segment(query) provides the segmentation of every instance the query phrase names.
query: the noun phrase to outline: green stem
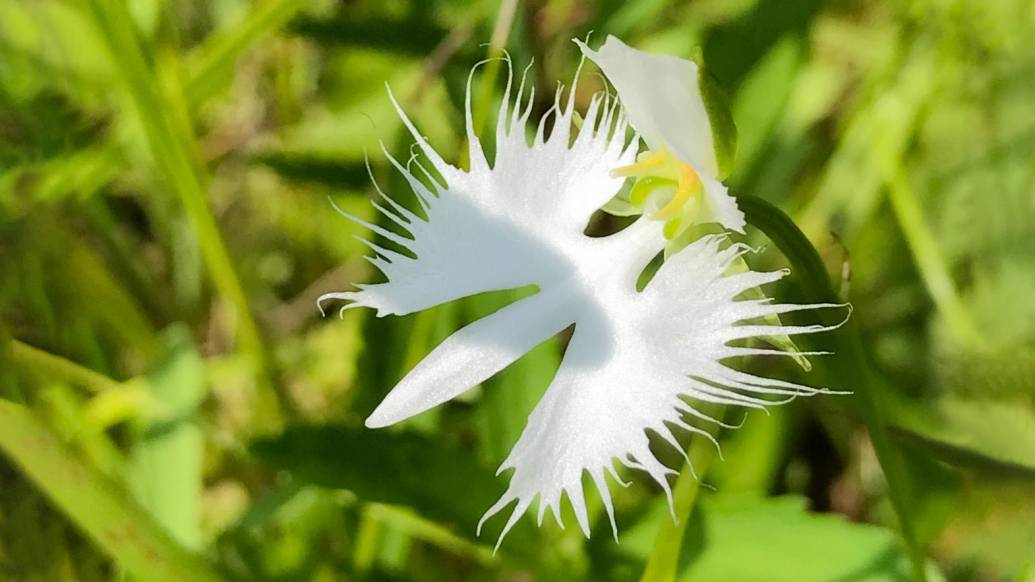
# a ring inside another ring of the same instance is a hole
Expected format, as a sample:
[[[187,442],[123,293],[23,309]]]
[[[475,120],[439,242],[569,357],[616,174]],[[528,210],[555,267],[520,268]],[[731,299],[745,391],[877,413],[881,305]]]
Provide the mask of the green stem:
[[[848,320],[835,333],[837,345],[835,363],[840,369],[840,378],[850,378],[863,421],[869,433],[872,444],[887,481],[889,497],[898,517],[900,530],[912,560],[914,578],[919,581],[926,580],[924,551],[918,541],[909,513],[909,477],[905,460],[900,451],[892,445],[878,394],[880,387],[870,368],[855,317]],[[832,288],[827,272],[817,251],[789,217],[773,205],[757,197],[740,195],[737,200],[749,223],[758,228],[777,245],[790,262],[807,301],[813,303],[839,303],[840,299]],[[838,323],[833,315],[827,315],[825,323],[829,325]]]
[[[706,474],[708,467],[718,453],[710,441],[702,437],[695,436],[689,448],[688,455],[693,464],[686,464],[680,473],[673,491],[673,502],[674,520],[664,520],[659,529],[645,569],[640,582],[672,582],[677,578],[680,553],[687,526],[701,486],[700,479]]]
[[[179,546],[132,498],[126,490],[72,453],[67,446],[27,409],[17,404],[0,400],[0,450],[63,512],[87,535],[132,574],[142,580],[215,582],[221,579],[203,559]]]

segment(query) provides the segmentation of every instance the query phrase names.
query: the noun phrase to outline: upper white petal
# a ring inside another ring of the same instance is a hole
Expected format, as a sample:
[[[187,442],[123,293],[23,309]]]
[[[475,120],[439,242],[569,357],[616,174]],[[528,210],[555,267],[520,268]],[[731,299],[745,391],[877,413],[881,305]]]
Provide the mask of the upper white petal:
[[[718,166],[711,125],[700,86],[698,65],[694,62],[667,55],[655,55],[631,48],[615,37],[610,35],[598,50],[591,49],[584,43],[576,39],[583,53],[600,67],[617,91],[631,124],[653,150],[668,148],[677,158],[691,166],[700,177],[705,191],[708,214],[706,220],[718,222],[727,228],[743,233],[746,222],[734,199],[718,179]]]
[[[374,264],[388,277],[387,283],[361,286],[359,291],[328,295],[377,310],[378,315],[402,315],[482,292],[515,288],[533,284],[542,286],[568,277],[573,270],[572,257],[588,240],[582,234],[593,212],[614,196],[624,181],[608,175],[611,168],[632,162],[637,146],[626,137],[627,125],[615,102],[600,94],[593,99],[580,129],[572,141],[573,98],[562,104],[559,97],[552,110],[541,120],[531,145],[524,134],[531,106],[523,107],[521,90],[511,113],[508,92],[499,114],[494,165],[488,164],[477,136],[469,135],[471,169],[465,172],[441,160],[399,108],[399,112],[445,184],[433,180],[416,162],[405,167],[389,155],[389,159],[410,183],[427,219],[407,211],[388,196],[383,196],[391,208],[378,208],[411,236],[392,239],[416,255],[415,259],[390,249],[375,246]],[[546,136],[545,123],[552,115],[553,129]]]
[[[653,150],[665,145],[680,159],[690,164],[700,173],[716,176],[718,172],[710,122],[698,82],[698,66],[695,62],[668,55],[657,55],[631,48],[615,37],[609,35],[599,50],[592,50],[583,42],[576,40],[585,55],[599,66],[617,91],[631,123]]]

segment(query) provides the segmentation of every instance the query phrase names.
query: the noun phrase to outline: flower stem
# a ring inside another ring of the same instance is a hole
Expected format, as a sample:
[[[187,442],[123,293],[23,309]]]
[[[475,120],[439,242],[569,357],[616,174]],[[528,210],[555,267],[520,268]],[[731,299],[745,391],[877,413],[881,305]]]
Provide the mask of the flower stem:
[[[713,444],[703,437],[695,436],[692,440],[688,453],[691,463],[686,464],[681,471],[673,491],[673,503],[675,520],[663,520],[658,532],[644,572],[640,582],[672,582],[677,578],[680,553],[686,528],[701,487],[700,478],[704,476],[717,453]]]
[[[868,364],[868,358],[855,322],[856,317],[850,319],[835,332],[837,346],[833,363],[839,368],[840,378],[850,378],[860,413],[887,482],[889,498],[898,517],[900,531],[912,561],[914,580],[926,581],[924,549],[918,540],[911,518],[909,495],[910,477],[904,456],[901,451],[892,445],[879,395],[881,386]],[[817,251],[789,217],[773,205],[757,197],[740,195],[737,200],[749,223],[758,228],[770,238],[789,260],[808,302],[823,303],[839,303],[840,299],[831,286],[828,274]],[[826,324],[836,323],[832,317]]]

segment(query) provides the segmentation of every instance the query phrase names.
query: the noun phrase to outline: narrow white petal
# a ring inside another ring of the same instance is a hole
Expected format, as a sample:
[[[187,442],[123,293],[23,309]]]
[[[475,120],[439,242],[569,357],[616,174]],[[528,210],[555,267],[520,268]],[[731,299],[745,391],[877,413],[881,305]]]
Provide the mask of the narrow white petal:
[[[562,296],[563,291],[551,290],[521,300],[464,327],[441,343],[398,383],[366,420],[366,427],[377,428],[396,423],[445,402],[484,381],[516,360],[540,343],[559,332],[572,323],[570,299]]]

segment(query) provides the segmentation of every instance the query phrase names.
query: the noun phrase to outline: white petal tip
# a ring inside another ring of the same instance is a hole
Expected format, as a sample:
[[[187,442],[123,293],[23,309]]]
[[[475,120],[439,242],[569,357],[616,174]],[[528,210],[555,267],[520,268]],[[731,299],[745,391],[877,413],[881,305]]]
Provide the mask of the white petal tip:
[[[399,421],[392,418],[383,412],[379,406],[364,422],[364,423],[367,428],[375,429],[389,426]]]

